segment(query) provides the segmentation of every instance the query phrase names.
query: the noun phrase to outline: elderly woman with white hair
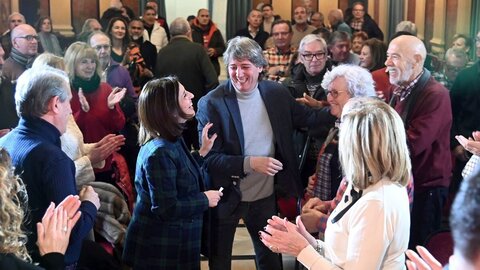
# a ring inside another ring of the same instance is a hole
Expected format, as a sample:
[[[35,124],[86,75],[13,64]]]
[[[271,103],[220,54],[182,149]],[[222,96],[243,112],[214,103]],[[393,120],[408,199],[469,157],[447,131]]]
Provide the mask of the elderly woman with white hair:
[[[387,104],[377,99],[367,98],[351,99],[344,107],[341,119],[342,125],[339,136],[339,155],[344,175],[348,182],[347,190],[339,204],[328,220],[324,241],[317,240],[307,232],[300,218],[297,218],[297,225],[274,216],[260,235],[263,243],[275,252],[290,254],[294,256],[309,269],[405,269],[405,252],[408,246],[410,222],[408,194],[405,187],[408,183],[411,166],[403,122],[398,114]]]
[[[374,89],[374,82],[368,70],[355,65],[340,65],[325,74],[321,87],[326,90],[327,96],[327,100],[330,105],[330,113],[339,119],[342,113],[343,108],[349,99],[356,97],[372,97],[376,96]],[[335,127],[331,128],[322,146],[317,159],[315,173],[309,177],[309,182],[306,193],[306,198],[316,197],[324,201],[332,200],[334,197],[342,179],[341,169],[338,158],[338,127],[340,122],[338,119]],[[313,214],[309,216],[307,213],[305,222],[309,231],[316,232],[317,217]]]

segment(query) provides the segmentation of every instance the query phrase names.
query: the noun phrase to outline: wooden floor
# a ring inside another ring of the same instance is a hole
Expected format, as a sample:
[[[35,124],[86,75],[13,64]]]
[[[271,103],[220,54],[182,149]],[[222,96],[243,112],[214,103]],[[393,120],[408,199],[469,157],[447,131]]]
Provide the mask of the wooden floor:
[[[250,237],[246,228],[244,227],[238,227],[236,233],[233,248],[233,255],[254,255],[253,246]],[[255,263],[253,259],[251,260],[232,260],[232,270],[255,270]],[[283,263],[283,270],[294,270],[295,259],[290,256],[282,255]],[[209,269],[207,261],[202,261],[201,265],[201,269],[205,270]]]

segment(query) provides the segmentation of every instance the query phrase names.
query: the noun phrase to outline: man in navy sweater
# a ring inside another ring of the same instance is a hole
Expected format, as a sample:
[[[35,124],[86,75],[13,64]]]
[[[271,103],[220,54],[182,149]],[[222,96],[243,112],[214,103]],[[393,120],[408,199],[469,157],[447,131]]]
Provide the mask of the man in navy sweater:
[[[20,176],[25,184],[27,190],[29,215],[25,225],[28,235],[27,248],[33,259],[38,261],[39,251],[35,244],[37,237],[36,223],[41,221],[43,214],[52,201],[57,205],[70,194],[77,195],[75,184],[75,167],[73,162],[60,148],[60,136],[65,132],[68,118],[71,113],[70,100],[72,96],[67,76],[64,72],[47,67],[29,69],[20,76],[17,84],[15,96],[16,110],[20,117],[20,122],[16,128],[0,139],[0,146],[6,149],[10,153],[16,174]],[[74,269],[80,254],[82,242],[93,226],[99,205],[99,199],[92,187],[85,187],[80,192],[79,197],[82,202],[80,207],[81,217],[72,231],[68,248],[65,255],[65,261],[66,269]],[[73,217],[75,213],[67,213],[69,218]]]

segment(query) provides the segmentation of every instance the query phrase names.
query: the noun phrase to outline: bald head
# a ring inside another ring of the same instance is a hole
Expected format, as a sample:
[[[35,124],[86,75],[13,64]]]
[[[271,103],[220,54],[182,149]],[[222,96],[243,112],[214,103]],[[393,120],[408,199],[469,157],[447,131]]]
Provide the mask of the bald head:
[[[422,72],[424,63],[426,56],[426,48],[421,40],[414,36],[406,35],[402,35],[392,40],[389,45],[387,52],[387,59],[385,64],[389,73],[390,83],[395,85],[402,86],[408,85],[411,82]]]
[[[12,30],[11,35],[12,47],[19,51],[22,54],[28,57],[36,55],[38,50],[38,36],[35,29],[31,26],[27,24],[20,24]]]
[[[339,9],[333,9],[335,10],[331,10],[328,15],[328,19],[331,25],[336,25],[339,23],[343,22],[343,14],[341,10]]]

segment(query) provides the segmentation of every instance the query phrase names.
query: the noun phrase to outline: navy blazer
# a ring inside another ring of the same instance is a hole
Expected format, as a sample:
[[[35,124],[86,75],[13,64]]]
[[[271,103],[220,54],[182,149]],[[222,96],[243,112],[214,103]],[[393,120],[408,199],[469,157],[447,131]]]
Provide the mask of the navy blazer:
[[[244,133],[235,90],[230,80],[226,82],[200,99],[198,106],[197,119],[199,123],[198,129],[200,134],[205,125],[209,122],[213,123],[210,133],[216,133],[218,136],[210,153],[206,156],[205,165],[211,177],[211,182],[213,190],[224,186],[224,195],[220,201],[218,206],[214,211],[220,216],[228,216],[234,211],[241,199],[241,194],[238,183],[246,175],[243,169],[244,157]],[[298,197],[303,193],[295,150],[292,136],[294,129],[301,127],[312,127],[331,124],[336,119],[326,110],[314,110],[296,102],[285,87],[276,82],[266,81],[260,81],[258,87],[269,117],[274,137],[275,153],[275,158],[282,162],[284,168],[275,175],[275,188],[277,196],[284,197]]]

